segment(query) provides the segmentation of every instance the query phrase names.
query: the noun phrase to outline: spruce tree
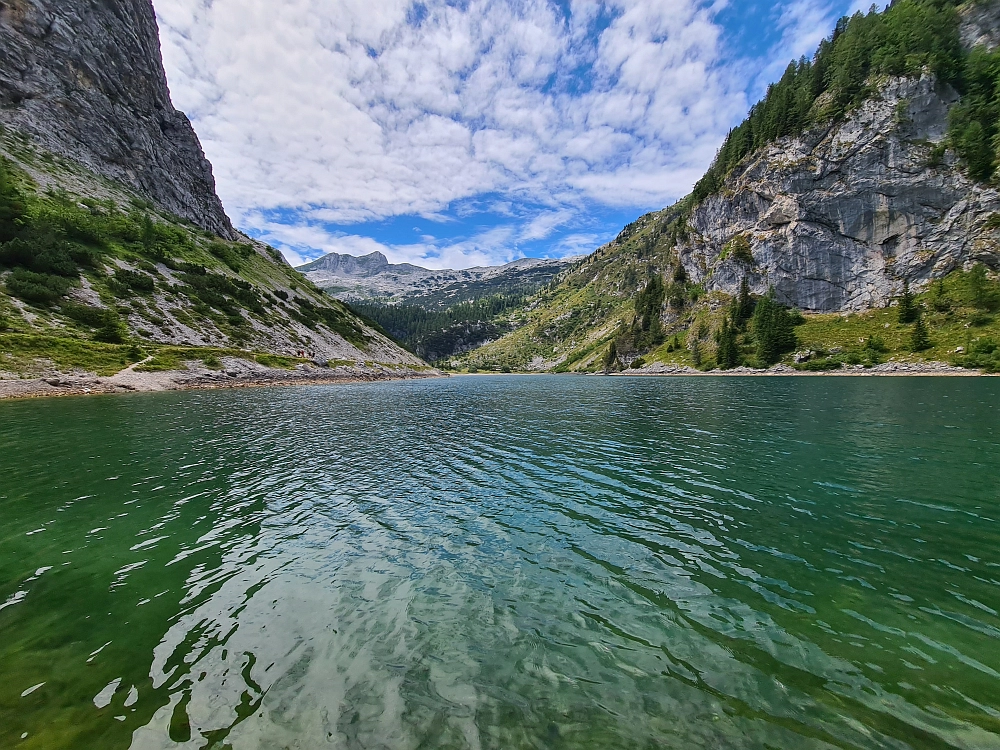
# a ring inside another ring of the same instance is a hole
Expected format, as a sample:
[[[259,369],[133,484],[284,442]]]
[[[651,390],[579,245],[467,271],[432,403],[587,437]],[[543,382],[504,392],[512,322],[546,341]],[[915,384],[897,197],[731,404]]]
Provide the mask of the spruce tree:
[[[723,318],[721,329],[716,333],[717,347],[717,354],[716,358],[719,368],[725,370],[731,369],[739,364],[739,352],[736,340],[736,332],[734,327],[730,325],[728,316]]]
[[[697,338],[693,338],[690,347],[690,351],[693,364],[695,368],[700,368],[703,361],[700,344]]]
[[[794,321],[788,309],[776,301],[773,287],[767,295],[757,302],[752,317],[752,328],[755,344],[756,356],[760,363],[768,365],[778,362],[783,354],[794,349],[797,343],[794,328]]]
[[[904,279],[902,295],[899,300],[898,307],[898,320],[900,324],[908,324],[914,322],[917,318],[919,314],[915,301],[915,297],[910,290],[908,280]]]
[[[910,347],[912,351],[916,352],[923,351],[931,347],[931,343],[928,331],[924,323],[922,316],[918,312],[911,334]]]
[[[749,319],[753,311],[753,301],[750,294],[747,276],[743,276],[738,293],[734,301],[732,315],[734,324],[738,325]]]

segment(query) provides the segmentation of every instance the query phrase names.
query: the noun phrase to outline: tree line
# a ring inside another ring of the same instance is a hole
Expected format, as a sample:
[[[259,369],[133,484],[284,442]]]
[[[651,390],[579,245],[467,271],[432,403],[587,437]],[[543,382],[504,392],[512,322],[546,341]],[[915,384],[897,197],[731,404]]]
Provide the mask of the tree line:
[[[839,119],[874,93],[871,87],[873,76],[919,76],[926,68],[941,81],[952,85],[964,96],[950,114],[949,143],[966,162],[973,177],[982,181],[992,178],[1000,161],[1000,51],[991,53],[979,47],[967,53],[960,42],[958,0],[899,0],[883,12],[856,13],[839,21],[831,37],[822,41],[813,57],[791,62],[778,82],[770,85],[764,98],[753,107],[745,120],[730,132],[711,167],[693,189],[692,200],[695,204],[718,191],[727,177],[744,158],[782,137],[798,135],[812,125]]]

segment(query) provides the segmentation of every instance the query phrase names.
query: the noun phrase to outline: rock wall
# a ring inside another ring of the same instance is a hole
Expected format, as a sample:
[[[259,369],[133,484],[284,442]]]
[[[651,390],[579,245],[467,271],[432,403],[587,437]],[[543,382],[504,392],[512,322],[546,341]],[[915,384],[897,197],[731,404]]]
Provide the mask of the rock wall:
[[[26,133],[46,149],[79,162],[99,174],[133,188],[167,210],[221,236],[231,239],[235,233],[216,193],[212,169],[186,116],[172,106],[161,58],[156,21],[151,0],[0,0],[0,125]]]
[[[679,247],[680,257],[691,276],[709,289],[735,293],[744,275],[758,294],[773,286],[782,301],[806,310],[823,312],[881,306],[899,294],[904,278],[916,288],[956,268],[980,261],[1000,270],[1000,233],[996,227],[1000,196],[996,189],[970,181],[953,152],[945,150],[949,110],[959,95],[927,74],[920,79],[892,79],[881,82],[879,93],[839,123],[780,140],[754,156],[727,180],[723,190],[696,207],[690,220],[691,236]],[[1000,2],[969,2],[960,8],[962,41],[968,48],[979,44],[993,50],[1000,44]],[[746,238],[753,253],[752,263],[724,251],[737,235]]]
[[[958,99],[956,92],[927,75],[920,79],[885,80],[880,93],[838,124],[779,141],[754,156],[726,182],[723,190],[697,206],[690,219],[691,236],[679,248],[681,259],[691,276],[709,289],[735,293],[744,274],[758,294],[772,285],[783,302],[810,311],[854,310],[883,305],[899,292],[905,278],[917,289],[933,278],[976,260],[1000,268],[1000,238],[989,219],[1000,210],[1000,193],[970,180],[952,152],[937,148],[946,137],[949,107]],[[749,241],[754,262],[724,252],[727,244],[740,234]]]

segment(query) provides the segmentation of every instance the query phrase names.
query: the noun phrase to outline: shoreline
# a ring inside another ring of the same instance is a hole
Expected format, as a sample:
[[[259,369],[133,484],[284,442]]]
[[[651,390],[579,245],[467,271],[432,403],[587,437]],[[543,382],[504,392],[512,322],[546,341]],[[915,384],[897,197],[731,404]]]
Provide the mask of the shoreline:
[[[946,362],[889,362],[867,368],[860,366],[818,371],[798,370],[786,365],[777,365],[767,369],[755,369],[742,366],[728,370],[701,371],[689,366],[671,365],[656,365],[635,370],[631,369],[617,372],[567,372],[525,371],[505,373],[493,372],[461,373],[449,373],[454,377],[476,377],[506,375],[548,375],[553,376],[570,375],[616,377],[826,377],[903,377],[907,376],[934,377],[991,377],[996,375],[977,369],[960,368]]]
[[[526,376],[580,375],[590,377],[644,378],[667,377],[990,377],[990,373],[956,367],[942,362],[912,363],[886,363],[874,367],[819,371],[802,371],[781,365],[764,370],[741,367],[730,370],[703,371],[681,366],[663,366],[610,373],[495,372],[451,373],[433,369],[422,371],[385,367],[339,367],[333,370],[302,365],[294,370],[269,368],[242,360],[226,358],[220,371],[191,365],[188,369],[150,372],[136,371],[141,362],[111,376],[98,376],[91,373],[55,373],[33,378],[0,378],[0,401],[37,398],[134,393],[345,384],[453,377]]]
[[[189,363],[188,369],[146,372],[138,371],[141,362],[110,376],[99,376],[92,373],[55,373],[33,378],[0,378],[0,401],[21,399],[175,391],[213,390],[242,388],[345,384],[447,377],[446,373],[433,369],[423,371],[383,366],[344,366],[332,369],[301,365],[293,370],[270,368],[243,360],[224,358],[221,370],[212,370]]]

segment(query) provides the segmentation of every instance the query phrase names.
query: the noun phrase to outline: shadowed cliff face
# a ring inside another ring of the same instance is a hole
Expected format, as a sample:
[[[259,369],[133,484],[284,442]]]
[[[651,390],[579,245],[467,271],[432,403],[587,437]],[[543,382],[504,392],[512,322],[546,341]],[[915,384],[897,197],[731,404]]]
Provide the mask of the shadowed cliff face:
[[[234,231],[217,195],[212,170],[187,117],[172,106],[160,55],[158,32],[151,0],[0,0],[0,125],[26,133],[46,149],[78,161],[99,174],[137,189],[163,208],[221,236],[232,239]]]

